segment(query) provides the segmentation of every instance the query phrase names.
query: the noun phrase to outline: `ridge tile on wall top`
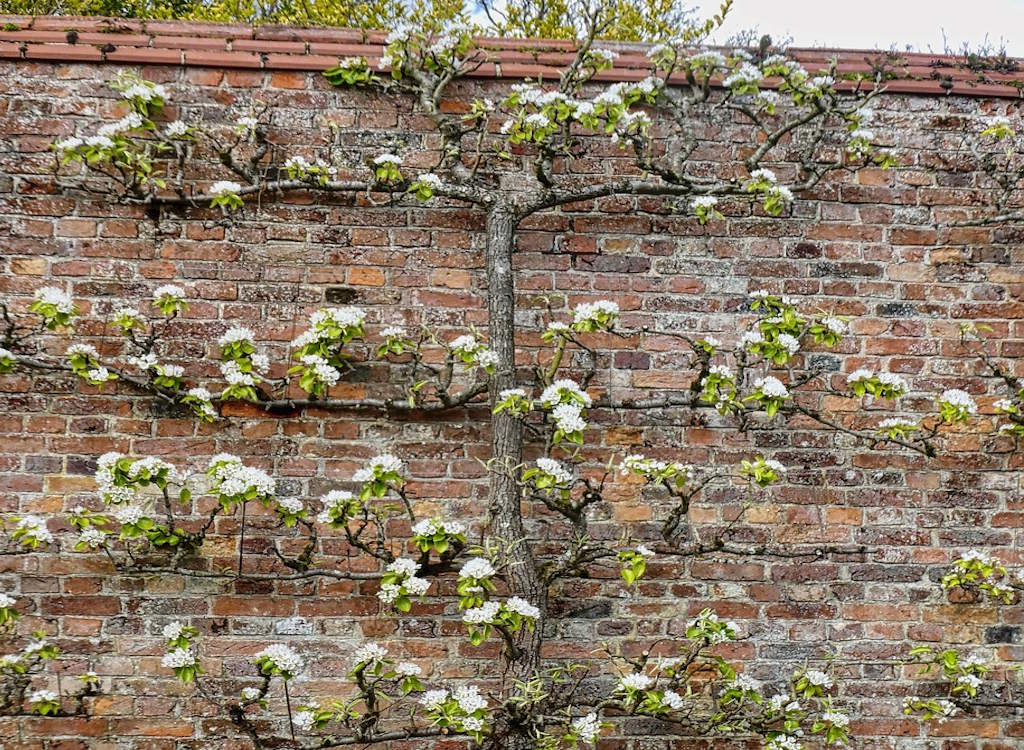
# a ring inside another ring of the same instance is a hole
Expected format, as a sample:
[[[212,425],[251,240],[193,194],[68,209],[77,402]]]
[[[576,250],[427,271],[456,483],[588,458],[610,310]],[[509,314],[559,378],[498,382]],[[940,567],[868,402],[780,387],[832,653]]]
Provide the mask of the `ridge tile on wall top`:
[[[93,17],[0,15],[0,59],[35,61],[212,67],[318,72],[335,64],[340,57],[364,56],[375,66],[387,33],[335,28],[308,28],[279,25],[254,26],[183,21],[149,21]],[[980,69],[957,56],[826,48],[793,48],[789,53],[810,69],[822,69],[836,58],[840,75],[871,74],[877,60],[891,58],[889,70],[894,76],[884,83],[890,92],[933,96],[951,94],[1024,100],[1024,60],[1004,59],[1003,65]],[[479,40],[493,59],[472,73],[473,78],[556,78],[572,57],[575,44],[570,40],[491,38]],[[609,43],[620,55],[613,68],[596,75],[597,80],[612,81],[636,80],[647,75],[648,67],[644,45],[632,43]],[[840,86],[853,87],[853,81],[840,81]]]

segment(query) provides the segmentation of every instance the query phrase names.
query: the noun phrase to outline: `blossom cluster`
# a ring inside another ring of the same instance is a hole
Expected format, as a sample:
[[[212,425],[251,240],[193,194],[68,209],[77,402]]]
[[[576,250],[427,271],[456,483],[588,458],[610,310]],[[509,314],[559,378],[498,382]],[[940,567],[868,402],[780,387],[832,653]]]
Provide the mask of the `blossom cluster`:
[[[263,675],[280,675],[283,679],[288,680],[301,672],[304,666],[304,660],[299,654],[286,644],[274,644],[267,647],[255,655],[253,661]]]
[[[417,577],[419,569],[419,564],[409,558],[400,558],[388,564],[381,579],[378,597],[384,603],[393,605],[399,612],[408,612],[411,608],[411,596],[422,596],[429,590],[430,582],[425,579]]]
[[[448,348],[455,360],[467,366],[483,368],[488,374],[492,374],[499,361],[496,353],[481,342],[472,333],[457,337],[448,344]]]
[[[207,474],[211,481],[211,490],[217,497],[225,511],[230,511],[235,504],[255,500],[268,506],[274,498],[277,483],[266,472],[255,467],[246,466],[239,457],[231,454],[222,453],[214,456],[209,460]]]
[[[466,528],[462,523],[455,521],[446,521],[439,518],[424,518],[412,526],[412,541],[422,553],[428,553],[433,551],[440,555],[448,553],[453,547],[458,548],[466,543]]]
[[[293,357],[300,363],[289,369],[290,373],[300,373],[299,384],[302,389],[318,398],[339,381],[341,368],[345,366],[341,351],[342,347],[354,339],[364,336],[365,311],[356,307],[324,308],[315,311],[310,318],[310,327],[292,341]]]
[[[354,472],[352,480],[363,485],[359,496],[361,501],[382,497],[393,488],[401,487],[405,483],[404,474],[405,468],[402,460],[393,454],[385,453],[374,457],[363,467]]]
[[[582,445],[584,430],[588,427],[584,415],[584,408],[592,406],[592,399],[575,381],[568,379],[561,379],[544,388],[539,400],[541,406],[550,412],[550,417],[555,427],[553,438],[555,445],[563,440]]]

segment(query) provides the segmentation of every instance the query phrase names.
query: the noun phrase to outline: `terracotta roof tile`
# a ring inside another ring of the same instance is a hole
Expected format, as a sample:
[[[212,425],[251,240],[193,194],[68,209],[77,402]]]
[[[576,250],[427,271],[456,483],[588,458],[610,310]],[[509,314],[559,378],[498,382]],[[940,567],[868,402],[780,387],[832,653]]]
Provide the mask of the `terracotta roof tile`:
[[[186,49],[227,50],[228,40],[220,37],[201,37],[158,35],[151,38],[151,46],[155,48],[168,48],[181,50]]]
[[[386,33],[332,28],[306,28],[276,25],[251,26],[174,21],[142,21],[89,17],[39,17],[0,15],[0,24],[20,27],[15,31],[0,31],[0,58],[40,60],[59,62],[98,62],[320,72],[342,57],[363,56],[376,65]],[[1024,93],[1024,61],[1010,61],[1010,69],[981,70],[966,66],[961,58],[923,53],[892,54],[875,50],[815,48],[789,50],[792,55],[812,71],[824,69],[833,59],[837,59],[842,89],[856,85],[843,77],[872,73],[879,62],[885,61],[892,76],[886,83],[887,90],[897,93],[1021,98]],[[475,78],[500,77],[507,79],[534,78],[556,79],[572,57],[574,43],[567,40],[490,38],[478,40],[491,59],[470,75]],[[596,78],[608,81],[637,80],[649,74],[644,44],[608,43],[601,45],[620,52],[614,67]]]
[[[28,43],[23,49],[25,58],[31,60],[45,60],[59,62],[103,62],[103,54],[99,48],[94,46],[85,46],[66,44],[48,44]]]

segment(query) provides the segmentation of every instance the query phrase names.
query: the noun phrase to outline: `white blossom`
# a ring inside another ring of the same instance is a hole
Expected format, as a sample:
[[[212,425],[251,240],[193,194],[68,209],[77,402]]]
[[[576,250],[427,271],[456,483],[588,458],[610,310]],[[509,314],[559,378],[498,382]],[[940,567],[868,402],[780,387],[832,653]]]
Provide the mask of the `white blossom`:
[[[960,389],[947,389],[939,396],[939,401],[943,403],[947,403],[953,406],[966,409],[967,413],[973,415],[977,414],[978,407],[973,398],[966,392]]]
[[[613,318],[619,314],[620,310],[619,306],[616,302],[607,300],[599,300],[592,303],[580,303],[576,305],[573,314],[573,319],[574,323],[579,323],[596,319],[600,313]]]
[[[666,690],[661,701],[672,710],[680,710],[684,708],[685,702],[683,698],[676,692],[672,690]]]
[[[572,472],[565,468],[564,465],[556,460],[545,457],[537,458],[536,464],[538,468],[546,474],[553,476],[558,484],[565,485],[571,483],[573,477]]]
[[[768,741],[765,746],[765,750],[802,750],[802,745],[795,737],[788,735],[780,734]]]
[[[822,720],[831,723],[837,727],[847,727],[849,724],[849,717],[845,714],[834,711],[830,711],[822,714]]]
[[[333,520],[331,515],[331,511],[343,507],[349,503],[354,497],[353,493],[346,490],[332,490],[325,495],[321,500],[323,505],[323,509],[317,517],[317,521],[321,523],[329,523]]]
[[[352,657],[352,662],[354,666],[365,664],[373,664],[383,660],[388,656],[388,651],[385,647],[373,642],[366,642],[356,649]]]
[[[87,137],[85,140],[86,145],[95,148],[103,150],[112,149],[115,145],[113,140],[107,136],[103,135],[94,135],[96,136]]]
[[[158,300],[183,300],[185,296],[185,292],[180,286],[174,285],[163,285],[154,290],[153,297]]]
[[[967,671],[979,667],[988,668],[988,660],[984,657],[976,655],[970,655],[960,660],[960,666]]]
[[[852,384],[864,380],[869,380],[874,377],[874,373],[870,370],[866,368],[860,368],[847,375],[846,382]]]
[[[54,145],[55,149],[61,152],[65,152],[75,150],[82,146],[84,142],[81,138],[75,137],[70,137],[57,141]]]
[[[217,454],[210,462],[210,467],[218,466],[212,476],[217,485],[217,490],[222,496],[231,497],[244,494],[249,487],[255,488],[259,495],[266,497],[274,494],[276,487],[274,480],[264,471],[255,467],[247,467],[236,457],[229,454]]]
[[[404,586],[409,594],[417,596],[421,596],[427,593],[431,585],[429,580],[413,576],[404,581]]]
[[[95,347],[89,344],[81,343],[76,343],[69,346],[66,351],[66,356],[70,357],[75,356],[97,359],[99,355]]]
[[[619,686],[624,690],[645,690],[653,684],[653,680],[650,676],[640,673],[633,673],[619,677]]]
[[[582,418],[581,408],[578,404],[570,403],[563,403],[556,406],[552,411],[552,418],[559,429],[566,433],[570,433],[582,431],[586,429],[587,425],[586,421]]]
[[[501,605],[497,602],[491,601],[486,601],[481,606],[467,609],[463,614],[462,621],[471,624],[483,624],[492,623],[500,610]]]
[[[686,59],[690,67],[705,67],[718,68],[725,67],[727,63],[726,59],[720,52],[711,50],[697,52]]]
[[[960,557],[961,560],[968,561],[975,561],[987,566],[998,564],[998,559],[980,550],[971,549],[963,553]]]
[[[485,348],[478,351],[475,356],[475,362],[477,366],[485,368],[493,367],[499,364],[499,358],[496,352],[488,348]]]
[[[476,557],[467,561],[461,568],[459,574],[459,578],[472,578],[477,580],[493,576],[496,572],[490,561],[485,558],[480,557]]]
[[[299,360],[305,365],[313,370],[318,381],[329,387],[335,385],[339,380],[341,376],[340,371],[329,363],[322,357],[318,355],[305,355]]]
[[[524,617],[532,619],[536,619],[540,617],[540,609],[520,597],[513,596],[506,601],[504,606],[508,610],[516,613]]]
[[[826,689],[833,687],[833,680],[825,673],[819,670],[807,670],[803,675],[808,681],[812,685]]]
[[[167,89],[164,86],[147,81],[140,81],[129,86],[121,91],[121,98],[128,100],[137,99],[148,103],[156,99],[168,99]]]
[[[711,196],[698,196],[691,201],[691,209],[699,209],[697,208],[709,209],[713,208],[719,203],[718,198]]]
[[[470,732],[477,732],[482,731],[485,725],[483,719],[470,716],[468,716],[461,719],[461,723],[463,731]]]
[[[794,355],[800,350],[800,344],[797,338],[789,334],[782,333],[777,336],[777,341],[790,355]]]
[[[120,119],[112,123],[103,126],[98,129],[97,134],[101,136],[114,136],[124,132],[138,129],[142,127],[144,123],[142,116],[135,112],[131,112]]]
[[[24,531],[31,537],[43,543],[49,544],[54,541],[54,537],[47,527],[44,519],[35,515],[27,515],[20,519],[15,528]]]
[[[453,535],[465,533],[465,529],[464,525],[458,522],[450,521],[443,521],[439,519],[428,518],[418,521],[412,528],[413,534],[419,536],[432,536],[437,533],[442,531],[447,534]]]
[[[444,689],[426,691],[419,699],[420,704],[429,710],[436,709],[440,707],[449,697],[449,691]]]
[[[304,661],[301,656],[286,644],[272,644],[256,654],[255,659],[265,658],[271,663],[280,671],[295,674],[302,670],[304,665]]]
[[[458,687],[454,692],[453,696],[463,711],[468,714],[472,714],[476,711],[487,707],[487,699],[479,694],[479,690],[477,686],[473,685],[464,685]]]
[[[165,130],[168,137],[174,138],[186,135],[190,126],[185,122],[181,120],[176,120],[167,124]]]
[[[310,316],[310,323],[316,329],[327,323],[332,323],[338,327],[344,329],[357,327],[364,324],[366,312],[359,307],[336,307],[332,308],[320,308]]]
[[[791,700],[790,696],[784,693],[776,694],[771,697],[768,704],[770,710],[774,713],[782,711],[787,704]]]
[[[894,373],[886,372],[882,372],[878,374],[879,382],[888,387],[898,395],[909,392],[909,385],[901,376]]]
[[[138,356],[128,356],[128,362],[141,371],[146,371],[150,369],[154,369],[159,363],[155,354],[149,353]]]
[[[439,189],[443,187],[443,181],[439,176],[433,173],[422,173],[417,178],[418,182],[422,183],[435,190]]]
[[[916,424],[912,421],[901,418],[886,418],[879,422],[878,429],[883,430],[887,430],[893,428],[909,428],[916,427]]]
[[[247,687],[242,689],[241,694],[242,698],[247,701],[251,701],[255,700],[259,697],[260,693],[259,689],[252,687]]]
[[[750,173],[751,178],[755,180],[763,180],[773,184],[777,183],[777,176],[772,170],[765,168],[759,168]]]
[[[560,379],[544,389],[540,397],[541,404],[545,407],[550,408],[562,402],[562,392],[564,391],[582,400],[583,404],[588,407],[592,405],[592,401],[589,395],[584,391],[580,387],[575,381],[568,379]]]
[[[299,515],[304,509],[304,503],[299,497],[284,497],[277,499],[277,506],[289,515]]]
[[[190,667],[195,665],[197,660],[195,655],[191,648],[186,648],[178,647],[165,654],[161,663],[166,668],[175,668]]]
[[[731,686],[744,691],[755,692],[759,690],[761,686],[760,682],[745,674],[739,674],[734,679]]]
[[[731,74],[723,80],[723,85],[730,88],[739,84],[756,84],[763,80],[764,75],[760,69],[748,63],[743,63]]]
[[[114,515],[117,521],[123,525],[134,525],[138,523],[143,516],[143,509],[138,506],[127,504],[120,507]]]
[[[171,622],[162,629],[162,634],[165,639],[170,640],[175,640],[179,637],[186,626],[181,622],[176,620]]]
[[[34,300],[52,305],[59,313],[70,314],[74,312],[74,304],[70,295],[57,287],[44,287],[37,290],[34,295]]]
[[[293,717],[293,722],[297,730],[304,732],[308,732],[315,726],[315,713],[310,710],[298,710]]]
[[[400,326],[393,325],[383,328],[380,335],[384,338],[401,338],[405,336],[406,332],[404,328]]]
[[[848,329],[848,325],[842,320],[833,316],[826,316],[820,321],[827,329],[833,333],[841,335],[846,333]]]
[[[757,379],[754,384],[755,389],[759,389],[764,396],[771,398],[779,398],[784,399],[789,397],[789,392],[787,388],[783,383],[773,376],[770,375]]]
[[[386,570],[389,572],[399,573],[408,577],[413,576],[419,571],[419,564],[414,560],[407,558],[399,558],[387,565]]]
[[[573,720],[572,724],[572,728],[576,735],[584,742],[590,744],[594,744],[599,736],[601,731],[601,725],[596,713],[592,712],[584,716]]]
[[[377,597],[385,604],[392,604],[399,598],[402,592],[402,588],[400,585],[393,583],[382,583],[377,593]]]
[[[743,348],[748,348],[754,345],[759,344],[764,342],[764,338],[760,331],[748,331],[743,333],[739,341],[739,345]]]
[[[393,164],[391,165],[399,166],[404,162],[400,156],[390,153],[384,153],[374,158],[372,162],[376,165]]]
[[[400,662],[395,667],[394,672],[400,677],[418,676],[422,674],[422,670],[420,666],[414,663],[408,662]]]
[[[218,196],[231,194],[236,195],[241,191],[242,187],[239,183],[225,180],[221,180],[214,183],[210,186],[209,191],[210,195]]]
[[[366,466],[356,471],[353,475],[353,482],[364,483],[373,480],[378,474],[384,474],[393,473],[401,475],[404,469],[404,464],[399,458],[391,454],[381,454],[371,459]]]
[[[243,341],[254,342],[255,336],[251,330],[242,326],[233,326],[218,338],[218,343],[222,348],[226,345]]]
[[[458,337],[450,342],[449,347],[454,351],[463,351],[469,353],[475,352],[481,345],[472,334],[466,334]]]
[[[541,113],[534,113],[526,116],[524,119],[524,123],[534,128],[544,129],[550,126],[551,122],[547,116]]]

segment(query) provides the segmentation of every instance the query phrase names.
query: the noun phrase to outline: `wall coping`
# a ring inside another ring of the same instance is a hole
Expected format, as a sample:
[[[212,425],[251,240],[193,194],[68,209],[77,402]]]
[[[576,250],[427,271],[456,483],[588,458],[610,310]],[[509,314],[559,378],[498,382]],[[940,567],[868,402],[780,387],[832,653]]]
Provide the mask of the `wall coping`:
[[[278,25],[253,26],[175,21],[135,20],[97,17],[0,15],[0,60],[35,62],[209,67],[253,70],[318,72],[336,64],[340,57],[365,56],[373,67],[381,56],[385,33],[333,28],[308,28]],[[1024,100],[1024,59],[1008,58],[1001,70],[957,56],[830,48],[792,48],[790,53],[809,69],[822,68],[836,57],[840,76],[871,73],[874,61],[890,57],[891,72],[896,76],[885,83],[889,92],[933,96],[950,94]],[[480,45],[489,51],[489,61],[471,75],[476,78],[555,78],[571,58],[575,43],[567,40],[481,38]],[[633,43],[602,44],[621,53],[613,68],[598,75],[597,80],[625,81],[642,79],[650,73],[644,45]]]

